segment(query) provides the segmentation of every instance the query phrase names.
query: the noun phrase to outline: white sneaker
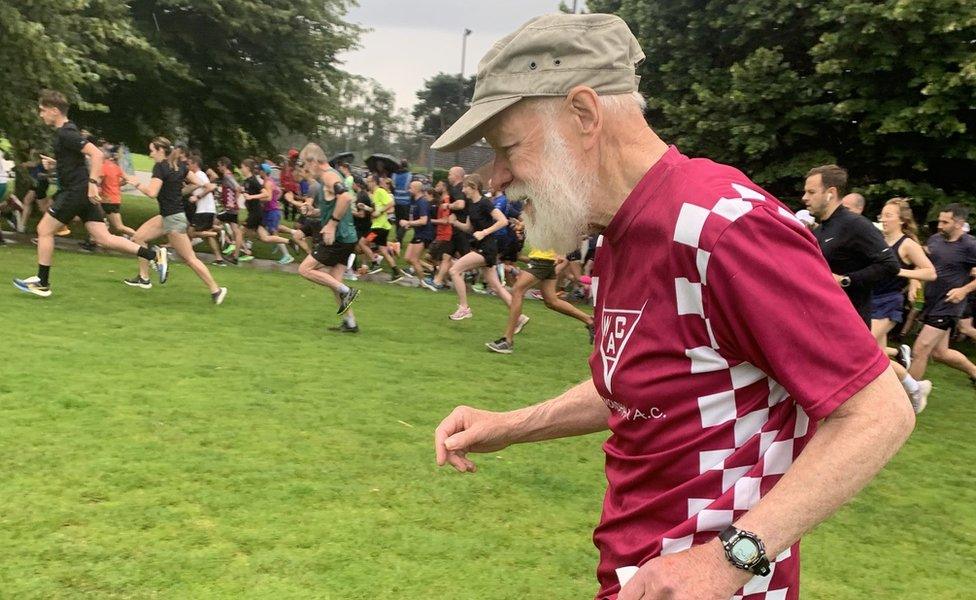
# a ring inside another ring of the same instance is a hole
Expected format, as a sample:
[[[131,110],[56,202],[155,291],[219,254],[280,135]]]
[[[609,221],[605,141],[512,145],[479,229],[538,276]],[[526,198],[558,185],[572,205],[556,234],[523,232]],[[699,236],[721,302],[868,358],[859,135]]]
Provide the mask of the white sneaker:
[[[924,411],[927,405],[927,399],[932,389],[932,382],[928,380],[918,381],[918,389],[915,394],[910,394],[910,398],[915,414],[917,415]]]
[[[514,332],[515,334],[519,334],[523,329],[530,319],[529,317],[523,314],[519,318],[516,326]]]
[[[192,238],[194,239],[190,242],[192,246],[196,246],[200,244],[204,241],[202,238]]]
[[[281,265],[285,265],[293,263],[296,259],[290,254],[285,254],[282,258],[278,259],[277,263]]]

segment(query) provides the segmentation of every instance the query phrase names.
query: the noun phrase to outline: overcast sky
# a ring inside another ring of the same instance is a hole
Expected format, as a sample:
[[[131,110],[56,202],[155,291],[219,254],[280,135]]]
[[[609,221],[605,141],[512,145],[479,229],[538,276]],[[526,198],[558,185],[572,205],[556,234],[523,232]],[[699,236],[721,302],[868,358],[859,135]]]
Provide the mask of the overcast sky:
[[[375,79],[395,92],[398,108],[411,108],[416,101],[415,93],[422,87],[423,81],[441,71],[454,74],[460,71],[462,31],[467,28],[474,32],[468,37],[465,74],[470,75],[476,72],[478,62],[494,42],[516,29],[532,17],[558,11],[559,0],[359,0],[360,6],[351,10],[348,19],[372,30],[361,37],[359,50],[340,56],[346,71]],[[572,0],[566,2],[572,7]]]

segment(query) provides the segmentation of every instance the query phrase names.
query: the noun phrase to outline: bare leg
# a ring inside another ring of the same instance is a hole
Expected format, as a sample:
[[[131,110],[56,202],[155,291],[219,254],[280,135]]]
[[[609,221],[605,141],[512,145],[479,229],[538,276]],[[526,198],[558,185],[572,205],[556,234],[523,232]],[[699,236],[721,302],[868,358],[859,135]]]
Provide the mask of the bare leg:
[[[112,235],[103,221],[90,221],[85,223],[86,228],[93,241],[101,247],[108,249],[135,255],[140,250],[140,244],[133,241],[117,235]]]
[[[190,238],[184,233],[169,232],[168,238],[171,245],[180,257],[208,287],[211,294],[219,291],[219,287],[213,278],[207,267],[199,260],[193,250]]]
[[[929,358],[933,355],[936,349],[944,339],[947,341],[949,332],[928,325],[924,325],[917,337],[912,352],[912,363],[909,372],[917,381],[923,378]]]
[[[958,331],[962,334],[968,337],[973,340],[976,340],[976,327],[973,326],[973,317],[968,318],[960,320],[958,326]]]
[[[871,330],[876,340],[881,348],[885,348],[887,345],[887,338],[888,334],[894,326],[894,322],[886,318],[884,319],[872,319],[871,324]]]
[[[337,265],[328,272],[324,270],[324,266],[309,254],[302,262],[299,267],[299,274],[308,280],[331,289],[336,292],[340,289],[343,274],[345,269],[345,265]],[[338,270],[338,276],[329,273],[334,273]],[[337,269],[341,266],[341,270]]]
[[[148,247],[149,242],[163,235],[163,218],[157,215],[144,222],[136,232],[131,241],[136,244]],[[149,261],[139,258],[139,274],[142,279],[149,279]]]
[[[452,259],[451,255],[445,253],[442,258],[436,275],[434,279],[435,284],[439,285],[443,285],[446,279],[449,275]]]
[[[514,285],[511,296],[511,301],[509,305],[509,315],[506,327],[505,338],[510,344],[513,342],[516,327],[522,314],[522,309],[525,293],[540,281],[528,271],[522,271],[519,275]]]
[[[593,318],[558,296],[556,288],[556,281],[552,279],[542,282],[540,287],[546,307],[560,313],[574,318],[589,326],[593,325]]]
[[[51,266],[53,258],[54,246],[54,235],[58,231],[65,225],[53,217],[49,213],[45,213],[42,218],[37,227],[37,261],[39,265]]]
[[[421,263],[420,258],[421,253],[423,250],[423,244],[419,243],[416,244],[412,243],[408,245],[406,253],[406,259],[413,267],[415,271],[415,276],[420,279],[424,279],[426,277],[426,273]]]
[[[967,359],[965,355],[958,351],[949,347],[949,332],[944,332],[946,333],[937,344],[932,354],[933,359],[965,373],[971,378],[976,378],[976,365]]]
[[[497,296],[503,300],[507,306],[511,306],[512,300],[512,295],[502,284],[498,276],[498,274],[494,266],[486,268],[485,273],[485,280],[489,287],[495,292]]]
[[[119,213],[109,213],[107,217],[113,231],[119,232],[129,236],[134,236],[137,231],[125,225]]]
[[[287,244],[289,240],[286,238],[277,235],[273,235],[268,232],[263,226],[259,226],[257,231],[260,241],[267,243],[271,243],[276,244],[280,243],[283,244]]]
[[[458,297],[459,307],[468,309],[466,285],[464,281],[464,273],[468,270],[484,266],[485,262],[483,257],[475,252],[470,252],[457,260],[452,266],[450,270],[450,275],[456,292]]]

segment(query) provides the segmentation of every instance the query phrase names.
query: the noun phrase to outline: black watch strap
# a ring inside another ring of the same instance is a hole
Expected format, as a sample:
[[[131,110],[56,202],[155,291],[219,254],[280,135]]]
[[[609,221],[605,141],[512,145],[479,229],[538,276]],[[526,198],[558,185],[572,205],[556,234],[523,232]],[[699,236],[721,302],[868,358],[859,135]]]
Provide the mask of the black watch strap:
[[[338,219],[331,215],[330,220],[335,222],[337,223],[341,223],[341,219]]]
[[[727,559],[735,566],[740,569],[748,571],[756,575],[763,576],[767,576],[771,573],[770,562],[765,553],[765,549],[764,545],[758,536],[750,532],[740,530],[731,525],[719,533],[719,538],[723,544]],[[745,564],[735,558],[732,553],[732,547],[741,539],[748,539],[758,547],[759,555],[752,563]]]

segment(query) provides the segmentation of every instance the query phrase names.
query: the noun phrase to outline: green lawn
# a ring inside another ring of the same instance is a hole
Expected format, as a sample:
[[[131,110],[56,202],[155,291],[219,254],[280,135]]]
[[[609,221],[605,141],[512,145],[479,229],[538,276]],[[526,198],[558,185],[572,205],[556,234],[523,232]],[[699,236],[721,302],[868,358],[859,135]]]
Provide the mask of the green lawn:
[[[482,343],[499,334],[504,306],[495,299],[473,296],[474,320],[449,322],[454,296],[368,283],[355,309],[363,330],[357,337],[324,332],[334,321],[334,305],[325,292],[290,274],[224,267],[215,276],[231,290],[225,305],[213,308],[202,285],[181,265],[174,266],[171,282],[148,291],[126,288],[118,280],[134,272],[132,259],[60,253],[51,274],[56,296],[43,301],[0,287],[5,322],[3,375],[0,379],[0,540],[0,598],[222,598],[431,599],[589,598],[595,591],[596,554],[589,537],[599,515],[603,489],[601,435],[519,447],[479,458],[480,473],[466,476],[434,467],[431,443],[435,424],[458,402],[504,410],[550,397],[586,376],[587,343],[583,328],[533,302],[526,307],[532,321],[518,340],[517,355],[489,355]],[[974,401],[962,375],[936,367],[937,389],[910,443],[869,489],[808,538],[803,548],[805,599],[969,598],[976,535]],[[33,273],[33,249],[20,245],[0,249],[0,280]]]

